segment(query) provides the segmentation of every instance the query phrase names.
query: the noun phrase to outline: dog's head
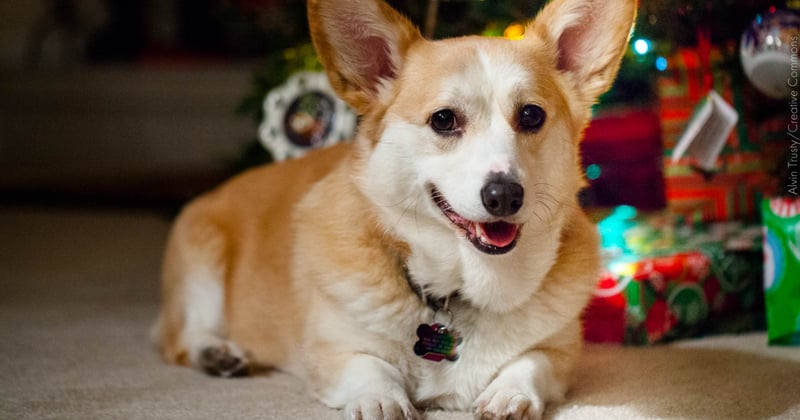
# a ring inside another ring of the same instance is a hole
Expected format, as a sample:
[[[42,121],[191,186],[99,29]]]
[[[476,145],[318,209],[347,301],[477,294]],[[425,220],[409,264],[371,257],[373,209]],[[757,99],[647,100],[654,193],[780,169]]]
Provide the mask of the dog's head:
[[[537,255],[542,277],[554,259],[566,214],[577,208],[576,195],[583,182],[577,146],[591,114],[591,106],[612,84],[628,39],[635,14],[635,0],[554,0],[526,28],[523,40],[475,37],[428,41],[405,18],[382,2],[370,0],[310,0],[308,9],[313,41],[335,91],[362,115],[358,136],[359,164],[358,172],[360,189],[375,203],[387,228],[414,247],[444,254],[456,253],[491,264],[515,264],[507,259],[516,254]]]

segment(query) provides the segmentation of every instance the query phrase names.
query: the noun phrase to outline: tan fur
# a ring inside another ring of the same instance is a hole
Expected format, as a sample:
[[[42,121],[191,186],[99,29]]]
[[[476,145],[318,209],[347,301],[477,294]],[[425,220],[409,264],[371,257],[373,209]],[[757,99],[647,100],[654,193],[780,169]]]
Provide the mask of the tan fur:
[[[600,268],[597,233],[578,206],[576,194],[583,185],[577,146],[590,116],[590,106],[612,83],[636,11],[632,1],[558,0],[548,5],[519,42],[472,37],[433,42],[424,40],[410,23],[382,2],[310,0],[309,13],[312,37],[333,86],[362,116],[356,141],[313,152],[303,158],[245,172],[187,206],[175,223],[164,256],[162,310],[154,333],[166,360],[206,367],[206,347],[217,350],[215,358],[289,370],[307,381],[312,392],[326,404],[345,409],[345,415],[366,418],[417,417],[415,407],[431,406],[457,410],[472,409],[488,418],[534,418],[540,416],[546,402],[563,398],[581,341],[579,315],[588,299]],[[427,158],[448,155],[463,142],[482,142],[475,132],[511,136],[529,206],[512,220],[523,225],[517,248],[506,255],[463,257],[470,247],[429,252],[414,226],[432,226],[443,235],[442,244],[457,243],[450,226],[427,213],[427,198],[403,204],[408,197],[377,197],[372,194],[393,187],[393,178],[377,179],[377,171],[387,165],[414,166],[419,156],[374,157],[403,138],[384,136],[391,127],[393,133],[418,132],[433,139],[419,153]],[[447,288],[463,280],[461,299],[455,299],[449,308],[465,341],[462,357],[451,365],[419,359],[411,353],[417,326],[436,316],[409,287],[405,266],[415,274],[441,271],[447,279],[428,279],[434,287]],[[459,141],[435,136],[425,130],[431,113],[446,106],[469,111],[468,130]],[[516,104],[536,103],[547,110],[547,123],[535,134],[510,132],[516,122]],[[500,85],[472,86],[476,79],[491,78],[525,80],[505,93]],[[196,303],[209,301],[208,308],[224,307],[220,315]],[[508,78],[482,72],[510,71]],[[509,69],[492,63],[509,63]],[[468,285],[466,277],[479,279]],[[377,46],[378,51],[359,51]]]
[[[222,269],[226,292],[226,326],[228,336],[248,349],[257,363],[267,366],[285,366],[291,362],[291,349],[300,343],[305,302],[295,300],[288,281],[292,239],[294,234],[290,221],[294,205],[307,190],[331,171],[352,149],[352,144],[341,144],[330,148],[313,152],[304,161],[292,161],[251,170],[231,180],[222,187],[199,198],[184,209],[174,225],[166,249],[163,269],[162,308],[159,338],[164,356],[170,361],[187,365],[186,349],[181,348],[180,337],[183,326],[181,286],[188,272],[197,267],[213,265]]]

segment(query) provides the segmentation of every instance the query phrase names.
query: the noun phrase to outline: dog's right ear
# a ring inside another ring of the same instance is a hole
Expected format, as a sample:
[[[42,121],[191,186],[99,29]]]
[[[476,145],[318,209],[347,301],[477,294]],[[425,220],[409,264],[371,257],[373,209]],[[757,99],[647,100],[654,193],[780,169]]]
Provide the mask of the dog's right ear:
[[[382,1],[368,0],[309,0],[307,5],[309,22],[313,43],[334,90],[360,114],[364,114],[379,96],[382,89],[396,78],[403,64],[403,59],[407,50],[411,44],[422,38],[417,28],[404,17]]]

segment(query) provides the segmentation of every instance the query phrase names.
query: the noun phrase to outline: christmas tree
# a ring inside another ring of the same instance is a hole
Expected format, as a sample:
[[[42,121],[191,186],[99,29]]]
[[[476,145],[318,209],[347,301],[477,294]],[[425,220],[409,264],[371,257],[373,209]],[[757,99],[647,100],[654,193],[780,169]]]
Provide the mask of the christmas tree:
[[[624,58],[617,81],[610,91],[601,100],[601,106],[627,104],[647,106],[657,102],[656,78],[672,70],[670,59],[679,48],[696,48],[707,71],[708,84],[713,86],[713,79],[723,73],[738,83],[745,84],[738,58],[738,43],[743,31],[757,14],[773,7],[786,5],[764,0],[652,0],[641,2],[636,26],[631,38],[631,46]],[[240,114],[250,116],[257,123],[263,119],[262,102],[267,92],[279,85],[294,72],[302,70],[320,70],[308,33],[303,2],[281,2],[274,0],[238,0],[233,2],[239,12],[233,22],[246,22],[261,29],[265,47],[263,64],[254,77],[252,92],[243,101],[238,110]],[[524,23],[536,15],[546,2],[542,0],[443,1],[437,0],[388,0],[391,5],[405,14],[418,25],[427,37],[435,39],[472,34],[513,37],[520,35]],[[269,157],[255,142],[244,154],[238,168],[269,161]],[[775,105],[760,100],[753,106],[757,118],[769,118]],[[721,53],[722,60],[712,68],[710,58],[712,49]],[[738,107],[747,106],[741,102]]]

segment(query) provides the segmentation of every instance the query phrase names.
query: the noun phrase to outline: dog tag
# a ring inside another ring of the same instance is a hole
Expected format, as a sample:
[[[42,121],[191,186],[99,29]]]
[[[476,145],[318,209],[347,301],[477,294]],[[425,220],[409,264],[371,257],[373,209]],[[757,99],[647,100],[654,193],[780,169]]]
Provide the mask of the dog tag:
[[[461,338],[458,332],[449,330],[445,325],[438,323],[430,325],[424,323],[419,325],[416,332],[419,339],[414,346],[414,350],[415,354],[427,360],[438,362],[444,359],[451,361],[458,360],[457,347],[461,342]]]

